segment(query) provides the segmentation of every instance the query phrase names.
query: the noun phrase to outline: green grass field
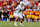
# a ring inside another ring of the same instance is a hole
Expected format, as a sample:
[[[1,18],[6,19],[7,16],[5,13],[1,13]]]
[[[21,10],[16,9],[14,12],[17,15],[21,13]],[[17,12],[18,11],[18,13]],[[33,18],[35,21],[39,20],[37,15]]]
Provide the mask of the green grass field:
[[[0,22],[0,27],[40,27],[40,22],[29,22],[31,23],[27,22],[23,22],[24,26],[20,26],[20,22],[18,22],[18,26],[14,26],[14,22]]]

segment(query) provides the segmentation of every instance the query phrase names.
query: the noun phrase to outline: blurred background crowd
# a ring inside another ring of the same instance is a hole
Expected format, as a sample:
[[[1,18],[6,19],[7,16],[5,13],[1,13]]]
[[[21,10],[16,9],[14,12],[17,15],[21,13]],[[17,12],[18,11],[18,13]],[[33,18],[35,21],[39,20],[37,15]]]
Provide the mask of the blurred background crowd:
[[[25,3],[24,7],[25,6],[24,12],[26,20],[24,19],[26,21],[30,21],[28,22],[32,21],[30,22],[34,21],[35,22],[40,20],[40,0],[0,0],[0,21],[11,21],[12,19],[12,21],[16,18],[12,16],[14,15],[13,14],[15,10],[15,9],[20,3],[21,1],[25,2],[24,5]],[[27,1],[31,4],[27,5],[28,4]],[[30,14],[31,14],[31,15],[30,16]],[[34,19],[34,17],[35,17],[35,18]]]

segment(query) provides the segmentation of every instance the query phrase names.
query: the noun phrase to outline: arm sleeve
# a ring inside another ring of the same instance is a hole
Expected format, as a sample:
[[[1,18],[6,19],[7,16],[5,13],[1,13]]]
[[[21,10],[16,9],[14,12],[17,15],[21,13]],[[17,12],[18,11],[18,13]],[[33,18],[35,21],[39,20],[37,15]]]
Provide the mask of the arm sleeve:
[[[22,8],[20,7],[22,6],[18,5],[15,10]]]

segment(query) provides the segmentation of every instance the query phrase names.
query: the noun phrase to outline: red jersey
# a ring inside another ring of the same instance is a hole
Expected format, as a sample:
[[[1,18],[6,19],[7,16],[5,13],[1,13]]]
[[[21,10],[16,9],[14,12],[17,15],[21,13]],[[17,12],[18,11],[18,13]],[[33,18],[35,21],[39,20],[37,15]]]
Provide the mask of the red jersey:
[[[39,11],[35,11],[35,15],[38,16],[39,16]]]

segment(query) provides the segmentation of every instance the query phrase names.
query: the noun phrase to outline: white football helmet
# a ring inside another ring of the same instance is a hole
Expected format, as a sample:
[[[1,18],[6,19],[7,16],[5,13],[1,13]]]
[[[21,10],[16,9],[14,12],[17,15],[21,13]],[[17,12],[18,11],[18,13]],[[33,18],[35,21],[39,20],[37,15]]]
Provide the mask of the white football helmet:
[[[20,3],[21,5],[25,3],[23,2],[22,0]]]

